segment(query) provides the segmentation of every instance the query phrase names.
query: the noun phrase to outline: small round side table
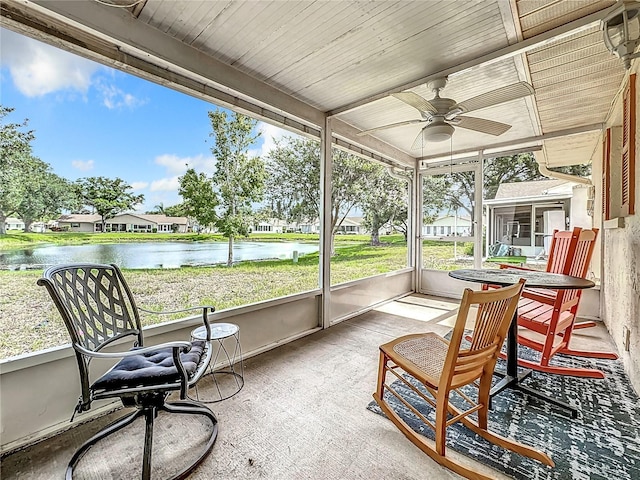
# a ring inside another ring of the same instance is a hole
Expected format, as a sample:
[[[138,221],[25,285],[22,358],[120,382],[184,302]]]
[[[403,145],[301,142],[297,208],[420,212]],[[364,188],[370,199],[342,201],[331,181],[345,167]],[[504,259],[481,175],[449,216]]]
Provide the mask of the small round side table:
[[[209,370],[195,386],[196,392],[196,400],[205,403],[215,403],[230,398],[239,392],[244,386],[244,375],[242,355],[238,326],[230,323],[212,323],[210,327],[211,337],[210,347],[213,349],[212,358],[209,364]],[[206,326],[200,326],[191,332],[192,339],[206,341]],[[199,385],[201,390],[206,391],[208,395],[204,398],[200,398]]]

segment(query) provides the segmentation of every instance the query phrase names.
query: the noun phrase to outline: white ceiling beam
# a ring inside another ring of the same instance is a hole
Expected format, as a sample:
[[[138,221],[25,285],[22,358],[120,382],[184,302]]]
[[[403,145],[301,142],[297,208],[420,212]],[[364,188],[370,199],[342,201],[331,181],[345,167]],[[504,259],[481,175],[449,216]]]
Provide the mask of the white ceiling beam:
[[[494,150],[490,155],[494,155],[499,154],[503,151],[530,145],[539,145],[546,140],[597,131],[602,131],[605,127],[605,123],[598,123],[587,125],[553,132],[537,136],[535,136],[487,145],[480,147],[466,149],[444,154],[420,157],[416,160],[426,163],[438,161],[446,161],[453,156],[473,154],[481,151]]]
[[[332,123],[332,133],[337,137],[341,137],[353,144],[378,153],[387,158],[393,161],[412,168],[415,166],[416,162],[415,158],[403,152],[375,137],[369,136],[358,136],[359,130],[352,126],[338,119],[334,119]]]
[[[420,173],[434,174],[446,174],[446,173],[463,171],[471,169],[470,165],[477,164],[479,161],[479,152],[472,153],[472,155],[461,158],[457,158],[448,164],[444,162],[430,163],[420,164]],[[497,155],[502,156],[511,156],[523,153],[540,151],[544,148],[540,145],[534,145],[526,147],[501,151]],[[483,158],[494,158],[496,155],[495,153],[487,154],[483,152]]]
[[[610,6],[581,18],[521,41],[459,64],[440,70],[429,73],[413,81],[399,85],[393,88],[384,90],[327,112],[328,116],[336,116],[350,111],[375,101],[386,97],[393,93],[407,90],[426,83],[433,79],[451,76],[522,54],[571,35],[599,24],[600,20],[606,16],[614,6]]]

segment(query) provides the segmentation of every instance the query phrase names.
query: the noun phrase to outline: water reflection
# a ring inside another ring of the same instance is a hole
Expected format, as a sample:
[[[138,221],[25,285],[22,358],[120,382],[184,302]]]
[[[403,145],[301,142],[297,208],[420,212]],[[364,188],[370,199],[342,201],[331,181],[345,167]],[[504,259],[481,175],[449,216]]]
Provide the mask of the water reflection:
[[[181,266],[200,266],[226,263],[229,245],[225,242],[150,242],[143,243],[99,244],[72,246],[61,246],[51,245],[19,250],[5,251],[0,254],[0,266],[11,269],[22,268],[40,268],[54,264],[87,262],[96,263],[115,263],[124,268],[138,269],[149,268],[177,268]],[[318,251],[318,243],[284,242],[236,242],[234,249],[234,261],[270,259],[291,259],[295,250],[301,255]]]

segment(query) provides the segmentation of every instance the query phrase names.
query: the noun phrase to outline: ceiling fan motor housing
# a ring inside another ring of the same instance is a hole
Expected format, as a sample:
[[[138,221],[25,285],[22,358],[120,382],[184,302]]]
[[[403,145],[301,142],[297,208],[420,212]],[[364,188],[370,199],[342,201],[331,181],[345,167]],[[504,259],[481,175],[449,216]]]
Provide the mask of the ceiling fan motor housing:
[[[436,142],[440,142],[448,140],[451,138],[455,130],[454,127],[446,123],[440,119],[434,119],[434,121],[424,129],[424,139],[427,141]]]

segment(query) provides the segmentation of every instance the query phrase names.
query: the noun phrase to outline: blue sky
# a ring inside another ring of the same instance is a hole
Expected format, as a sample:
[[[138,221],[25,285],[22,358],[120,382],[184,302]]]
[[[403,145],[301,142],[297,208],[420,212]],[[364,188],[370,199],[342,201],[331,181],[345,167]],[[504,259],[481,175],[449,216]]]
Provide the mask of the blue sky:
[[[70,180],[91,176],[121,177],[145,197],[145,203],[137,208],[142,211],[149,210],[159,203],[169,206],[178,203],[178,177],[184,173],[187,163],[199,171],[211,172],[214,164],[211,152],[210,124],[206,113],[217,106],[110,68],[5,29],[0,29],[0,104],[16,109],[7,120],[18,123],[27,118],[36,138],[32,144],[34,155],[51,165],[55,173]],[[274,139],[291,133],[259,121],[258,127],[263,133],[251,152],[256,155],[265,154],[273,145]]]

